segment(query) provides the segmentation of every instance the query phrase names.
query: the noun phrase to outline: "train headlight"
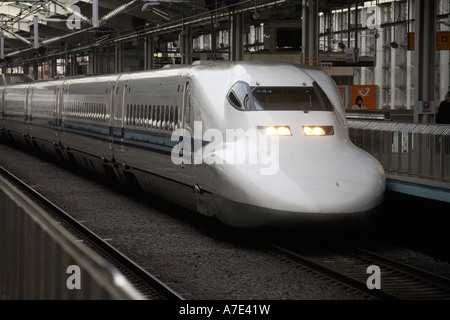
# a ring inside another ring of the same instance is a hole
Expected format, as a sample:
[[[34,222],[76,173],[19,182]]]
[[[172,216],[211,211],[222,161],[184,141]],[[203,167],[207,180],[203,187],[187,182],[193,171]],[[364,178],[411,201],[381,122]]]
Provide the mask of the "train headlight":
[[[281,136],[292,136],[292,131],[291,131],[289,126],[264,126],[262,127],[258,127],[261,133],[271,136],[276,136],[274,135]]]
[[[303,126],[303,131],[306,136],[318,136],[333,135],[334,133],[334,131],[333,126]]]

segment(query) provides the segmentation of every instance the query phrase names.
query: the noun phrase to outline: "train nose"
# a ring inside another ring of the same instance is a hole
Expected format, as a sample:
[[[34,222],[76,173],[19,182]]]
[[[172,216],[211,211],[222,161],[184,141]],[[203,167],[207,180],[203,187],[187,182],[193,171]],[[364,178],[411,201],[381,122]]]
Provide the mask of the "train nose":
[[[280,164],[279,172],[268,179],[260,187],[259,201],[264,201],[263,206],[270,207],[278,210],[303,213],[332,214],[336,215],[369,211],[381,204],[383,200],[385,188],[385,176],[383,168],[373,157],[361,150],[352,148],[350,155],[348,151],[341,156],[337,152],[334,156],[322,157],[320,161],[300,160],[296,164],[286,165]]]
[[[273,182],[271,189],[277,190],[276,195],[277,199],[272,202],[278,210],[303,213],[330,214],[344,214],[358,212],[364,212],[372,209],[381,203],[384,191],[384,180],[382,175],[377,174],[377,178],[366,175],[362,175],[357,179],[345,178],[313,177],[307,177]]]

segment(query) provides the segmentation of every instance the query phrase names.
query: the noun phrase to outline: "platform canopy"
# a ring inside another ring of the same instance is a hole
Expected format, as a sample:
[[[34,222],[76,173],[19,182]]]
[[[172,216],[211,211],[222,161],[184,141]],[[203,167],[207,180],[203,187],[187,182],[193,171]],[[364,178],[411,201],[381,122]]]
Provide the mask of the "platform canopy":
[[[135,35],[139,33],[159,31],[163,34],[170,32],[184,25],[196,26],[195,32],[200,33],[210,31],[212,15],[217,28],[227,28],[229,23],[228,15],[230,11],[249,12],[255,12],[256,21],[262,23],[270,21],[291,20],[300,20],[301,16],[302,1],[294,0],[79,0],[37,0],[33,1],[1,1],[0,6],[0,23],[4,41],[3,59],[9,59],[20,56],[26,57],[32,54],[42,55],[49,52],[60,52],[71,48],[89,45]],[[349,1],[340,0],[338,1],[319,1],[319,11],[325,11],[345,7]]]

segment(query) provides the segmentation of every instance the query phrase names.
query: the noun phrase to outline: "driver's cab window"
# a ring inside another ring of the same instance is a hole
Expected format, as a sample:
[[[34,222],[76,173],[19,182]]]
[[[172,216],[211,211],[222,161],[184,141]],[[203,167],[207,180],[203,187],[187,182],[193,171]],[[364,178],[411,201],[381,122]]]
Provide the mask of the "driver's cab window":
[[[227,96],[228,100],[236,109],[243,110],[248,110],[253,109],[253,104],[250,87],[247,82],[239,81],[231,88]]]

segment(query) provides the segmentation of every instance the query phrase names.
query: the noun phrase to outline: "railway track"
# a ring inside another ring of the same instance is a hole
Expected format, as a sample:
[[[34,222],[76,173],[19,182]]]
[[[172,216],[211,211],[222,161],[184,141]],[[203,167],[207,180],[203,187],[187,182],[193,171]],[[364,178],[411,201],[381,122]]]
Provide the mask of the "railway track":
[[[322,274],[331,279],[358,291],[372,299],[405,300],[450,300],[450,279],[429,272],[383,256],[382,254],[351,246],[344,246],[330,252],[324,253],[305,252],[298,248],[290,249],[271,244],[265,244],[265,249],[285,258],[297,262],[315,272]],[[375,288],[369,289],[367,283],[373,271],[368,271],[369,266],[377,266],[381,272],[379,279],[380,289]]]
[[[34,201],[48,212],[55,220],[59,222],[77,238],[112,264],[140,291],[143,296],[150,300],[184,300],[183,296],[176,292],[166,284],[150,273],[143,269],[130,259],[93,232],[81,224],[57,206],[29,186],[4,168],[0,166],[0,174],[7,179]]]

